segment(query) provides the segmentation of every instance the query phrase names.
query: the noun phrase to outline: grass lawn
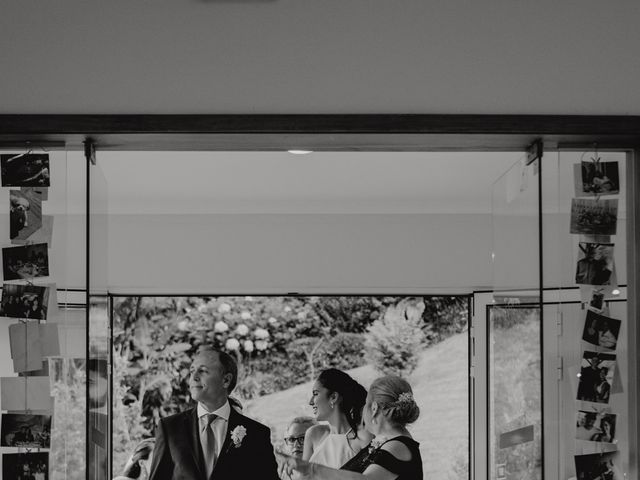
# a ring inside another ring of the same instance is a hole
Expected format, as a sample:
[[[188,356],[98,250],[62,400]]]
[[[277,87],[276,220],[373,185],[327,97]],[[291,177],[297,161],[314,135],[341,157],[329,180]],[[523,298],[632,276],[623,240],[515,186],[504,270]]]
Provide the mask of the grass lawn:
[[[456,461],[467,458],[468,440],[468,363],[467,331],[454,336],[424,351],[417,368],[409,379],[414,391],[414,395],[421,410],[420,418],[410,428],[415,439],[420,442],[425,478],[431,480],[458,480],[453,471],[453,466]],[[308,382],[287,390],[262,397],[254,400],[245,406],[245,414],[262,422],[272,428],[274,445],[281,445],[285,429],[289,421],[296,416],[313,414],[308,403],[311,393],[312,382]],[[368,365],[347,372],[366,387],[380,374]]]

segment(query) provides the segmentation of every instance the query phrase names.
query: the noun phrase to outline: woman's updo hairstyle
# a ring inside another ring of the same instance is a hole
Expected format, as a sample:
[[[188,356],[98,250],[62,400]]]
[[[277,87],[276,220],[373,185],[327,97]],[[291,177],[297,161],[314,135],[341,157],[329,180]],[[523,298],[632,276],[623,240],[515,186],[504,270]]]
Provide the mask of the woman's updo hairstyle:
[[[400,425],[406,425],[414,422],[419,418],[420,410],[414,399],[412,389],[408,382],[398,376],[390,375],[375,379],[369,389],[372,400],[376,402],[386,418],[392,423]]]
[[[339,394],[340,399],[337,405],[340,410],[347,418],[348,422],[354,433],[356,435],[362,419],[362,410],[366,402],[367,390],[344,371],[333,368],[322,370],[317,379],[318,382],[331,393],[335,392]]]

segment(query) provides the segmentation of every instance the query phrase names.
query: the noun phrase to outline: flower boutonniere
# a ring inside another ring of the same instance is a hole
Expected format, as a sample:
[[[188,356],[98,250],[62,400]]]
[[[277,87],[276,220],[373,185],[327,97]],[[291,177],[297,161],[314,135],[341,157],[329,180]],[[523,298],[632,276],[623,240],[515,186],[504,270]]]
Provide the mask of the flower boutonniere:
[[[243,440],[247,433],[246,429],[243,425],[239,425],[235,427],[231,433],[231,439],[235,448],[239,448],[241,445]]]

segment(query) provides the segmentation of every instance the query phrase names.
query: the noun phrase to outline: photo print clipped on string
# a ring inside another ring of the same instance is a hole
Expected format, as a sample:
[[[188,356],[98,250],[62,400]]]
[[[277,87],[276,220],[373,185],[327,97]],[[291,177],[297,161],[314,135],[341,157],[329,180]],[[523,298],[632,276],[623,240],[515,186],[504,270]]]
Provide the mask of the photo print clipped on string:
[[[49,277],[49,271],[48,246],[46,243],[40,243],[14,247],[8,247],[2,248],[2,260],[4,280],[27,280],[40,277]]]
[[[577,395],[576,399],[581,401],[605,404],[609,404],[614,375],[616,366],[616,355],[609,353],[603,353],[591,351],[585,351],[582,358],[580,370]]]
[[[0,155],[0,165],[1,185],[4,187],[50,187],[50,169],[49,154],[45,153],[34,154],[30,152],[18,154],[4,154]]]

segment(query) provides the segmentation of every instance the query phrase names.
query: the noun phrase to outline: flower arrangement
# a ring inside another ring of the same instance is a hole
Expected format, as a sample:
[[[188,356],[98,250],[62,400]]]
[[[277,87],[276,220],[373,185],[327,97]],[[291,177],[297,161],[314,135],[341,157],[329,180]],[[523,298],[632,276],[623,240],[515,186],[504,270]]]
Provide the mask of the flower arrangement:
[[[231,439],[235,448],[239,448],[241,445],[243,440],[247,433],[246,429],[243,425],[239,425],[235,427],[231,433]]]

